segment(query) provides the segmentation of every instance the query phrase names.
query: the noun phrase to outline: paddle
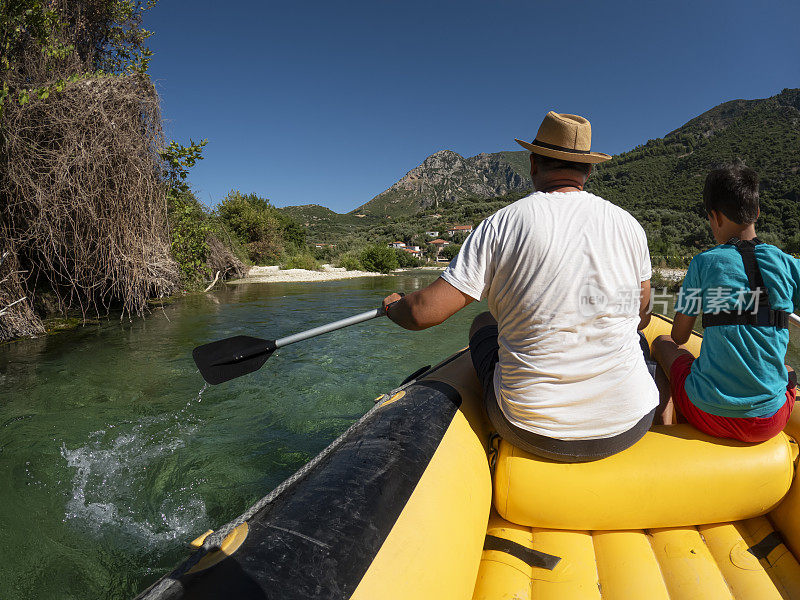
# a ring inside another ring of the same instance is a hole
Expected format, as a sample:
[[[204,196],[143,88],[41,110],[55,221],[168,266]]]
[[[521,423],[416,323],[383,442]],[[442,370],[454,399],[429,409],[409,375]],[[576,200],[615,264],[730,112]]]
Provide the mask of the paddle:
[[[378,308],[363,313],[275,340],[268,340],[242,335],[228,338],[196,347],[193,351],[193,358],[205,382],[215,385],[258,370],[278,348],[372,319],[384,315],[386,310]],[[800,327],[800,316],[790,313],[789,320],[793,325]]]
[[[195,362],[206,382],[215,385],[258,370],[278,348],[359,323],[384,315],[386,311],[382,307],[301,332],[275,340],[268,340],[242,335],[228,338],[196,347],[192,353]]]

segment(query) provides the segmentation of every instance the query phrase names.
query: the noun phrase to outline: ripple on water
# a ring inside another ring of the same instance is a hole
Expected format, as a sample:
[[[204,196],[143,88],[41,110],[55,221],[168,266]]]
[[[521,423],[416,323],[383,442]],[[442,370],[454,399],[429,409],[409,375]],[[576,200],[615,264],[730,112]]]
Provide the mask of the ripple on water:
[[[189,534],[198,530],[198,524],[207,521],[206,506],[202,498],[193,492],[192,485],[180,484],[180,451],[199,427],[198,419],[192,415],[191,405],[202,400],[203,387],[196,399],[174,413],[140,418],[136,423],[124,423],[91,433],[86,445],[71,449],[62,444],[61,454],[69,467],[75,470],[72,482],[71,496],[66,503],[64,521],[70,522],[96,537],[116,538],[120,541],[132,537],[145,547],[161,546],[176,539],[184,541]],[[148,511],[142,512],[142,498],[147,498]]]

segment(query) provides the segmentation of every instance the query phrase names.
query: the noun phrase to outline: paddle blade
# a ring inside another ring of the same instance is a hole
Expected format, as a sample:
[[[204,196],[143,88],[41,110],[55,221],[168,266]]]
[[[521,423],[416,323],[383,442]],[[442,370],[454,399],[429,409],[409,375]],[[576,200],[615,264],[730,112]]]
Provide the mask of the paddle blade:
[[[235,336],[196,347],[192,353],[195,362],[204,380],[210,384],[215,385],[258,370],[266,361],[276,348],[273,340],[265,340],[248,336]]]

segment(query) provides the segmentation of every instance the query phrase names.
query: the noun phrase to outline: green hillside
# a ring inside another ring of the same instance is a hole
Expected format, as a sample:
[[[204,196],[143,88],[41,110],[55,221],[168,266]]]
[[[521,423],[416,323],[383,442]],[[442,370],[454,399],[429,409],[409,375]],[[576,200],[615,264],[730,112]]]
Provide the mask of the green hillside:
[[[761,179],[761,216],[757,228],[762,239],[787,246],[795,252],[799,241],[797,225],[800,218],[800,89],[787,90],[766,100],[735,100],[715,107],[662,138],[651,141],[598,166],[586,188],[628,210],[645,226],[653,251],[667,254],[695,249],[712,243],[701,204],[704,179],[710,169],[721,163],[741,160],[758,172]]]
[[[305,228],[308,241],[314,243],[333,243],[348,235],[356,235],[363,229],[369,228],[384,220],[373,216],[358,216],[352,213],[340,214],[324,206],[309,204],[310,205],[290,206],[277,209],[286,214],[297,223]]]
[[[519,151],[504,151],[493,154],[492,156],[496,156],[509,164],[514,171],[527,181],[530,181],[530,173],[531,167],[529,153],[525,150],[521,150]]]
[[[736,100],[724,103],[702,114],[661,138],[650,141],[597,166],[587,185],[587,189],[629,210],[645,226],[653,255],[690,256],[713,243],[701,206],[702,185],[709,170],[719,163],[741,160],[758,171],[761,178],[761,198],[762,214],[757,227],[760,238],[792,252],[800,252],[800,105],[800,89],[787,89],[777,95],[763,100]],[[383,213],[357,217],[357,211],[342,216],[323,207],[312,205],[282,208],[308,229],[310,241],[332,243],[347,247],[361,243],[399,240],[423,246],[430,238],[425,231],[443,232],[452,224],[476,224],[493,212],[529,193],[529,154],[525,151],[507,151],[464,159],[457,154],[445,151],[428,158],[415,172],[424,174],[431,182],[428,189],[451,184],[454,172],[463,182],[476,179],[466,170],[473,164],[478,168],[489,168],[501,179],[513,171],[515,190],[503,195],[469,194],[464,185],[458,199],[434,202],[413,195],[414,188],[398,189],[397,184],[387,191],[402,193],[402,201],[392,202],[392,194],[385,193],[368,203]]]

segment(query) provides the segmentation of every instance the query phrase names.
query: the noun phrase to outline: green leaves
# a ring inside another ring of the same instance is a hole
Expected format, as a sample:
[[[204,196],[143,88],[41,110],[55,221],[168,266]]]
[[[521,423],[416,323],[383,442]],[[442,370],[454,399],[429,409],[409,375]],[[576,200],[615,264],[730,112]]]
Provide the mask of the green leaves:
[[[201,205],[191,194],[177,193],[171,190],[167,196],[168,209],[171,237],[171,254],[178,264],[184,281],[189,282],[201,279],[209,274],[205,266],[209,250],[207,242],[208,235],[212,229],[211,221]]]
[[[188,177],[189,169],[193,167],[197,161],[203,159],[202,152],[208,140],[204,139],[197,143],[190,139],[190,143],[187,147],[173,140],[167,148],[160,150],[160,155],[164,162],[164,176],[170,188],[178,192],[185,193],[189,193],[189,188],[185,181]]]
[[[361,264],[365,270],[372,272],[388,273],[399,267],[399,262],[394,250],[384,245],[379,245],[370,246],[363,250],[359,258]]]

